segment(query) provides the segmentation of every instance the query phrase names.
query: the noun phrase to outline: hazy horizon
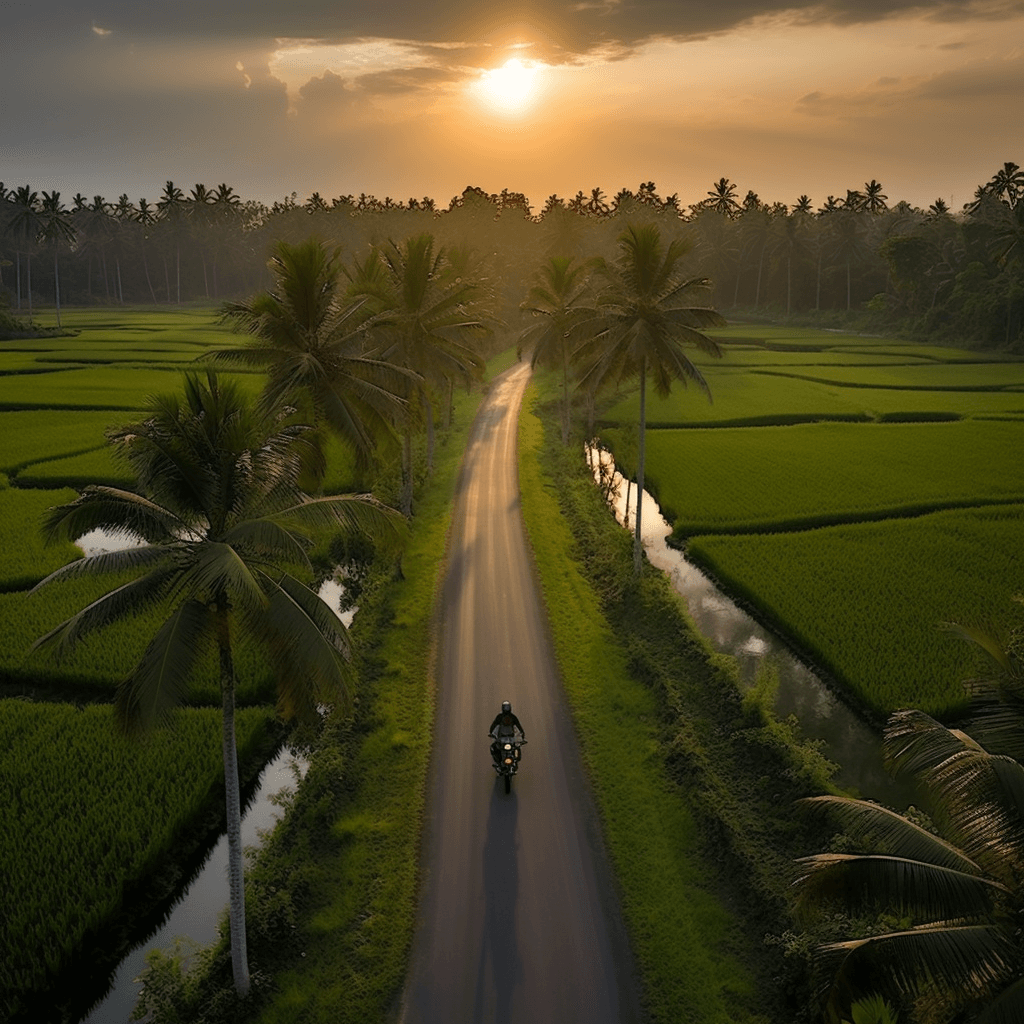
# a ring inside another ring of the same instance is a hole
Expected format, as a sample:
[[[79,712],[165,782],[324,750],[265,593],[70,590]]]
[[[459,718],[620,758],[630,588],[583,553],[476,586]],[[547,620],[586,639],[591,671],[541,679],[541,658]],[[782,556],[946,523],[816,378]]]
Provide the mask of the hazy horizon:
[[[684,207],[701,200],[720,177],[789,206],[803,193],[817,206],[877,178],[892,204],[902,199],[923,207],[941,197],[956,211],[1007,161],[1020,160],[1019,114],[1024,92],[1024,3],[1014,0],[907,3],[896,0],[837,0],[776,5],[737,0],[705,6],[667,0],[557,0],[496,8],[469,0],[444,0],[423,10],[395,0],[323,2],[141,5],[135,0],[96,0],[88,9],[68,0],[15,4],[6,15],[0,75],[5,103],[1,182],[74,195],[157,199],[167,179],[180,185],[229,183],[244,200],[368,193],[397,200],[429,196],[442,206],[468,186],[525,193],[536,212],[552,192],[565,198],[598,187],[609,195],[652,179],[663,196],[677,192]]]

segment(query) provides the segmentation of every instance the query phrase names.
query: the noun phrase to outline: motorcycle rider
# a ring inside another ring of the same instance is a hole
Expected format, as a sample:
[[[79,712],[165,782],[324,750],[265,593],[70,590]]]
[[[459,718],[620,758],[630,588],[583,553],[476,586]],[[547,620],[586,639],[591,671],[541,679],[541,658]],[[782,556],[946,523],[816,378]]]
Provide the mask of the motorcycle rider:
[[[526,739],[524,730],[517,716],[513,713],[511,703],[507,700],[502,702],[501,709],[492,722],[487,734],[493,738],[491,746],[492,757],[495,763],[499,763],[499,752],[504,742],[515,742],[515,734],[518,729],[522,742]]]

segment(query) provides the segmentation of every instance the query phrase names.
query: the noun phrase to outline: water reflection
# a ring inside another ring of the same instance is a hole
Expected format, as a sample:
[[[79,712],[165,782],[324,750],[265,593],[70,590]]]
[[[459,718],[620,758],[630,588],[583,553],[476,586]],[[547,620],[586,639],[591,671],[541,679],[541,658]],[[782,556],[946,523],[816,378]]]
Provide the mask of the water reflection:
[[[170,912],[164,924],[130,951],[122,960],[112,980],[110,992],[81,1020],[81,1024],[126,1024],[138,998],[141,986],[136,980],[145,966],[145,953],[154,948],[169,950],[177,937],[186,937],[198,946],[210,945],[217,937],[219,921],[227,903],[227,835],[222,834],[201,868]],[[305,771],[306,763],[285,747],[262,771],[257,789],[242,818],[242,839],[245,847],[258,846],[263,836],[279,819],[283,808],[272,798],[286,787],[293,786]]]
[[[743,684],[750,685],[765,662],[775,665],[779,681],[776,711],[780,718],[795,716],[804,737],[822,741],[824,755],[840,766],[835,778],[836,784],[893,807],[905,807],[914,797],[910,786],[895,783],[881,764],[881,736],[837,698],[783,641],[762,627],[713,584],[697,567],[687,562],[683,553],[667,544],[671,529],[655,500],[645,491],[641,513],[642,540],[649,562],[667,573],[675,589],[686,599],[691,619],[716,650],[735,657]],[[627,482],[615,468],[609,451],[589,449],[587,454],[596,479],[604,485],[619,523],[635,524],[636,488],[631,485],[627,508]]]

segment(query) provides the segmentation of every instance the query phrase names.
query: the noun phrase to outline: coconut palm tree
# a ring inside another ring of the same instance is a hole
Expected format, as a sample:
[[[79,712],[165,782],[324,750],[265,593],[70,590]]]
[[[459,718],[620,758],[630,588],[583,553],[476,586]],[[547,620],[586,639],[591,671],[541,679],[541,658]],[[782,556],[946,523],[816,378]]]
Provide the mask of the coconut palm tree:
[[[96,527],[129,530],[147,542],[139,548],[82,558],[49,575],[39,586],[84,575],[130,572],[131,579],[102,596],[39,639],[35,646],[61,656],[87,635],[154,607],[168,614],[135,669],[116,691],[115,714],[126,729],[135,732],[163,721],[186,694],[189,680],[204,661],[216,657],[221,688],[229,866],[231,951],[235,989],[244,996],[248,991],[241,818],[234,722],[236,679],[233,651],[242,636],[262,647],[277,679],[280,709],[286,718],[314,719],[318,702],[346,701],[351,685],[347,635],[338,617],[300,578],[311,570],[305,553],[311,529],[363,530],[381,537],[397,537],[400,519],[367,495],[309,499],[296,485],[310,428],[288,422],[289,408],[270,414],[254,409],[234,383],[222,382],[211,372],[205,377],[186,375],[184,399],[169,395],[153,399],[146,419],[111,432],[110,439],[136,475],[139,493],[108,487],[88,487],[76,500],[48,511],[44,528],[48,539],[73,539]]]
[[[804,872],[796,883],[804,908],[834,901],[854,912],[895,912],[900,924],[871,935],[825,945],[819,951],[828,982],[825,1011],[829,1020],[837,1020],[844,1005],[859,994],[877,991],[911,999],[926,993],[941,1009],[941,1020],[1006,1024],[1024,1019],[1024,958],[1019,923],[1024,892],[1024,834],[1021,809],[1024,804],[1024,766],[1009,757],[989,752],[965,732],[949,729],[917,710],[894,714],[886,730],[885,757],[892,769],[912,773],[925,783],[935,805],[937,832],[924,828],[905,816],[870,802],[841,797],[818,797],[800,802],[808,810],[835,820],[862,852],[818,854],[800,861]]]
[[[531,367],[539,364],[559,369],[562,375],[562,443],[567,446],[569,439],[571,403],[569,390],[570,384],[572,353],[578,341],[574,328],[583,321],[593,319],[597,313],[590,300],[589,279],[595,265],[593,260],[576,264],[573,257],[550,257],[541,267],[538,273],[539,283],[532,286],[520,309],[537,319],[520,333],[518,347],[520,352],[530,351]]]
[[[468,386],[483,374],[484,361],[471,342],[492,332],[484,292],[475,281],[452,276],[445,272],[447,256],[444,247],[435,248],[434,235],[425,232],[398,244],[390,240],[378,253],[387,273],[384,283],[353,281],[349,294],[368,297],[378,314],[369,328],[381,358],[410,372],[405,381],[409,415],[404,422],[402,512],[412,514],[412,411],[418,401],[426,417],[429,464],[433,442],[433,415],[429,387],[456,381]]]
[[[57,328],[61,328],[60,285],[58,256],[61,243],[73,244],[76,234],[70,219],[69,212],[60,199],[60,193],[43,191],[39,217],[40,223],[39,234],[40,240],[50,242],[53,247],[55,299]]]
[[[723,176],[708,192],[703,204],[718,213],[731,217],[736,215],[740,209],[740,205],[736,197],[736,185]]]
[[[598,298],[599,316],[578,329],[591,331],[593,336],[576,351],[584,368],[579,386],[598,390],[630,380],[639,379],[640,401],[637,480],[638,495],[644,490],[646,387],[649,374],[659,395],[667,398],[674,380],[694,383],[711,399],[710,390],[702,374],[683,349],[688,345],[716,358],[722,355],[718,344],[701,332],[701,328],[726,325],[723,317],[707,305],[692,305],[694,299],[706,294],[711,283],[705,278],[686,278],[680,275],[680,264],[690,247],[680,239],[673,239],[665,249],[658,229],[654,224],[628,225],[618,238],[620,257],[615,264],[602,263],[600,270],[608,284]],[[638,500],[634,541],[634,572],[640,574],[642,555],[641,504]]]
[[[13,237],[16,246],[17,268],[17,309],[21,311],[21,286],[20,279],[21,257],[24,253],[26,260],[28,313],[30,321],[33,314],[33,307],[31,277],[31,255],[40,232],[41,220],[39,206],[39,194],[26,185],[15,189],[10,199],[14,208],[7,219],[7,231]]]
[[[269,265],[276,279],[275,289],[245,301],[224,304],[221,318],[256,339],[247,346],[218,351],[207,356],[216,363],[235,363],[267,369],[268,380],[261,400],[268,411],[286,404],[298,404],[308,412],[316,428],[325,425],[351,447],[361,468],[370,465],[379,444],[393,434],[393,424],[405,415],[408,371],[366,353],[362,337],[372,321],[372,308],[365,300],[348,301],[341,284],[340,251],[313,237],[295,246],[281,240],[274,246]]]

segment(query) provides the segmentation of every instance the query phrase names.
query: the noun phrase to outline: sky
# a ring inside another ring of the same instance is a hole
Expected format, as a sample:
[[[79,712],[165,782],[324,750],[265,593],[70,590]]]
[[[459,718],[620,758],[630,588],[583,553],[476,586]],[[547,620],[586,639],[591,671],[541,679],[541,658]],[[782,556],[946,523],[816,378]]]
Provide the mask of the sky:
[[[443,205],[467,186],[525,193],[537,211],[551,193],[567,198],[597,187],[609,195],[653,180],[660,195],[678,194],[683,207],[702,199],[721,176],[768,202],[792,203],[804,193],[817,205],[875,178],[889,198],[925,207],[939,197],[958,210],[1008,160],[1024,165],[1024,0],[822,0],[706,0],[505,0],[89,0],[4,0],[0,31],[0,182],[75,195],[157,199],[168,179],[188,192],[195,183],[228,184],[244,199],[371,194],[401,200],[430,196]]]

